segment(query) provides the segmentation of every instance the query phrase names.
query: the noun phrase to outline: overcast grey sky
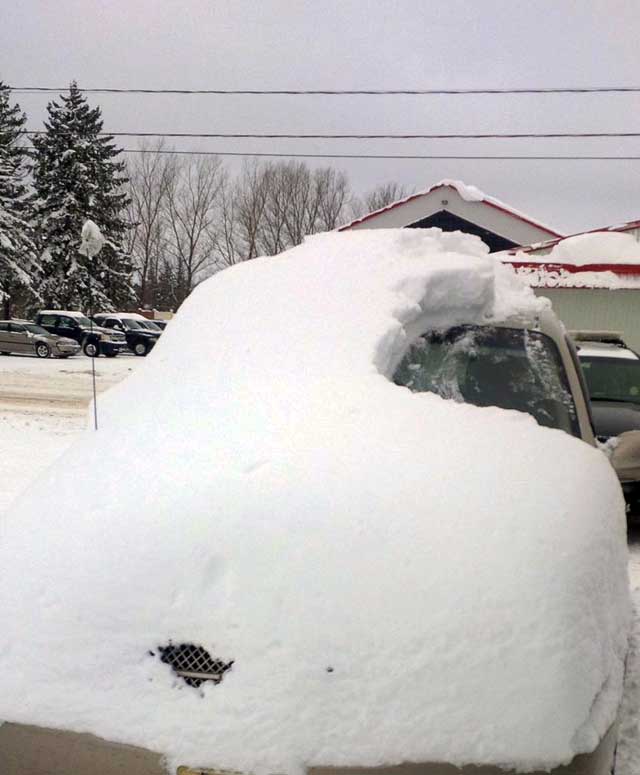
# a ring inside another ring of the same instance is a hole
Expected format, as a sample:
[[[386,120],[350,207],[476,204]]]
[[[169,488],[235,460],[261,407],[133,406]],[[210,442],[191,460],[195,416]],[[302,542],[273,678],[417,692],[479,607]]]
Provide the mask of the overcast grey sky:
[[[64,86],[76,78],[82,87],[227,89],[482,88],[640,85],[640,3],[636,0],[403,0],[327,0],[323,2],[178,0],[24,0],[10,4],[6,1],[0,26],[0,78],[12,86]],[[640,94],[606,95],[311,97],[91,95],[90,102],[101,105],[107,131],[443,132],[640,131]],[[417,190],[445,177],[461,179],[566,232],[640,218],[640,161],[478,161],[338,160],[326,162],[344,169],[358,192],[391,179]],[[449,154],[640,154],[640,139],[454,140],[373,141],[351,140],[218,140],[174,141],[176,148],[240,151]],[[40,128],[49,95],[14,95],[29,116],[30,128]],[[124,147],[135,147],[135,140],[122,140]]]

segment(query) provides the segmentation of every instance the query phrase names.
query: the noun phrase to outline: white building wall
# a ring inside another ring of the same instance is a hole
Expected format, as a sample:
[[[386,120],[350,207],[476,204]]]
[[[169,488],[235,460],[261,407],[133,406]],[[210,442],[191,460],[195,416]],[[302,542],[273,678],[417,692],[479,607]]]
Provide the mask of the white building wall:
[[[539,288],[535,290],[536,295],[549,298],[556,313],[564,323],[568,329],[602,329],[622,332],[625,340],[633,349],[640,351],[640,291],[627,289],[616,290],[576,288]]]

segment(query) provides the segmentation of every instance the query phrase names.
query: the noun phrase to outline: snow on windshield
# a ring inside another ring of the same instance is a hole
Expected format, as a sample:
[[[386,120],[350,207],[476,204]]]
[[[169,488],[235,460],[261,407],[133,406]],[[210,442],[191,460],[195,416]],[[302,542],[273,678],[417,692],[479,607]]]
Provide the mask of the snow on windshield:
[[[560,358],[553,342],[539,332],[526,329],[487,326],[477,327],[466,326],[440,331],[430,331],[413,343],[394,375],[394,383],[408,387],[415,392],[431,391],[443,397],[480,406],[497,406],[529,413],[543,426],[559,428],[580,437],[580,430],[575,407]]]
[[[514,763],[523,768],[549,767],[593,747],[614,719],[621,693],[628,609],[623,503],[615,476],[602,453],[560,431],[541,428],[527,414],[461,404],[394,385],[390,378],[411,342],[425,330],[530,316],[546,307],[474,237],[434,230],[360,231],[318,236],[277,257],[255,259],[221,272],[197,287],[181,308],[140,370],[99,398],[100,431],[87,433],[2,517],[0,608],[0,719],[82,731],[164,752],[170,767],[186,764],[255,773],[299,773],[313,764],[370,766],[408,761]],[[173,672],[167,658],[202,657],[219,680],[189,685]]]

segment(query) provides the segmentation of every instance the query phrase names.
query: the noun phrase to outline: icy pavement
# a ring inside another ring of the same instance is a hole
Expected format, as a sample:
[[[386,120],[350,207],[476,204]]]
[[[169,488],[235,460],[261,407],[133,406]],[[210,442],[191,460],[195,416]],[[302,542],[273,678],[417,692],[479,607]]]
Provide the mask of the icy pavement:
[[[82,356],[56,360],[24,356],[0,356],[0,448],[3,452],[0,465],[0,513],[8,503],[40,475],[68,446],[87,425],[86,413],[92,394],[92,359]],[[143,359],[132,356],[120,356],[113,359],[101,358],[96,361],[96,388],[99,393],[116,383],[142,365]]]
[[[3,453],[0,459],[0,513],[22,489],[29,487],[46,468],[62,456],[69,445],[86,428],[86,409],[91,396],[91,360],[84,357],[55,361],[13,356],[0,359],[0,448]],[[636,611],[635,625],[627,666],[627,674],[617,761],[616,775],[638,775],[640,771],[640,528],[630,531],[629,575]],[[144,359],[124,356],[116,359],[99,359],[96,363],[97,389],[101,391],[122,380],[133,370],[144,366]]]
[[[40,359],[34,356],[13,356],[0,356],[0,412],[5,413],[83,416],[92,395],[92,360],[84,355],[63,359]],[[100,358],[95,360],[97,392],[102,392],[118,382],[141,365],[144,359],[133,356],[121,355],[116,358]]]

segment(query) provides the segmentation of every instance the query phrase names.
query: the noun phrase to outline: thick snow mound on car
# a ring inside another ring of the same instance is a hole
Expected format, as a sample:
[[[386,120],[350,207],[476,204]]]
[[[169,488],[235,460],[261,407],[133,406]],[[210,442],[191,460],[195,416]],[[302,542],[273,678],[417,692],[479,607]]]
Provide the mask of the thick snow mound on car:
[[[3,518],[1,542],[0,719],[79,730],[165,752],[171,766],[184,763],[258,773],[292,773],[312,764],[369,765],[407,761],[478,762],[550,766],[592,747],[614,718],[620,697],[627,622],[624,522],[618,484],[602,453],[560,432],[544,429],[524,414],[457,404],[396,386],[389,378],[413,336],[430,327],[535,314],[542,304],[473,237],[431,231],[376,231],[317,236],[277,257],[257,259],[214,276],[194,291],[141,369],[99,400],[100,431],[87,433]],[[159,645],[196,643],[232,666],[219,685],[186,686],[159,658]]]

